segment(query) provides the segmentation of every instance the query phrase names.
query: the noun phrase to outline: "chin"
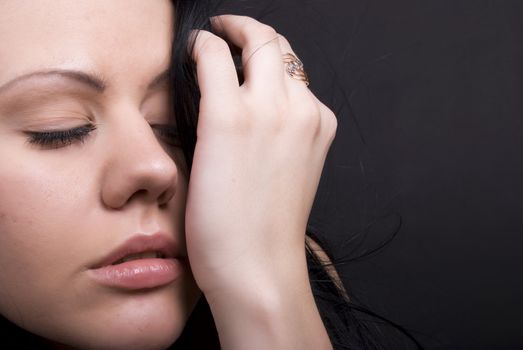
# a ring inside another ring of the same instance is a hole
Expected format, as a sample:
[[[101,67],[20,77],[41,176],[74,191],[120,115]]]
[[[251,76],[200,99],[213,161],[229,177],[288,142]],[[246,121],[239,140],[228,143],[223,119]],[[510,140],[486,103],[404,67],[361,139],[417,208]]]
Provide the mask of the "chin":
[[[129,332],[125,329],[121,334],[115,333],[108,337],[93,337],[90,339],[82,339],[79,341],[64,345],[69,346],[73,349],[98,350],[164,350],[168,348],[176,341],[181,333],[181,328],[178,330],[164,330],[160,329],[152,330],[145,329],[142,331],[137,330]]]
[[[90,349],[117,349],[141,350],[166,349],[176,341],[180,335],[185,325],[186,321],[185,317],[169,312],[168,308],[148,310],[146,306],[141,310],[134,310],[121,319],[113,320],[107,326],[108,331],[104,331],[103,336],[92,337],[90,342],[78,347]]]
[[[193,291],[180,295],[180,290],[173,290],[172,286],[156,290],[123,293],[118,291],[112,293],[106,302],[82,316],[70,321],[77,324],[62,325],[52,338],[63,340],[59,342],[74,349],[121,350],[154,350],[166,349],[178,339],[198,299],[200,294]]]

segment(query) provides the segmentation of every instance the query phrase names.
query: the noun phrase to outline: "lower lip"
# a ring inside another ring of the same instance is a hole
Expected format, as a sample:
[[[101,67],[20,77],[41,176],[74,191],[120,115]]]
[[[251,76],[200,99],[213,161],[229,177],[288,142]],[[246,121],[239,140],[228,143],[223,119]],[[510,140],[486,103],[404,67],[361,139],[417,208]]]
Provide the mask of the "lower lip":
[[[119,264],[105,266],[97,269],[89,270],[90,276],[99,283],[106,286],[129,290],[134,290],[154,288],[163,286],[169,284],[177,279],[183,271],[183,264],[181,260],[172,258],[168,259],[151,258],[149,259],[141,259],[133,260]]]

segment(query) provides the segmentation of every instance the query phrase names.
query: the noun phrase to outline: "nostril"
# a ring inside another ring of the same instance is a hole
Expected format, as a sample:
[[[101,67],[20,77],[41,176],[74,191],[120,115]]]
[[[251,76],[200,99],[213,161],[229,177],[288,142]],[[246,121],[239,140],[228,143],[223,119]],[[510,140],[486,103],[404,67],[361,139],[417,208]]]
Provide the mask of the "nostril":
[[[126,200],[128,201],[132,201],[136,198],[145,197],[148,195],[148,191],[144,189],[141,189],[136,191]]]
[[[167,204],[171,199],[176,191],[178,178],[177,167],[174,161],[166,154],[161,150],[159,153],[155,144],[154,148],[146,147],[138,147],[132,150],[132,155],[124,157],[116,153],[109,159],[101,193],[103,203],[110,208],[117,209],[123,207],[129,202],[145,202],[149,205],[160,206]]]

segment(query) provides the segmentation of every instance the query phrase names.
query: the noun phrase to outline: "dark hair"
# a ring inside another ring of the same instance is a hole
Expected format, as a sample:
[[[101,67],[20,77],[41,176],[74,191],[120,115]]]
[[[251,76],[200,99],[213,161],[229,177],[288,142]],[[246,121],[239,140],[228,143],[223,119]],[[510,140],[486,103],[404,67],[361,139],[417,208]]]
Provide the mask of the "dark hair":
[[[422,348],[413,336],[400,326],[378,315],[349,299],[339,284],[326,270],[331,266],[336,264],[321,242],[320,236],[308,226],[307,235],[320,245],[329,258],[328,262],[316,255],[313,248],[306,242],[308,270],[314,297],[334,348],[339,349],[390,349],[394,341],[385,338],[398,338],[398,332],[402,335],[400,341],[402,350],[409,346],[405,340],[409,339],[418,349]],[[190,55],[192,48],[188,38],[192,29],[201,29],[212,31],[208,18],[218,10],[221,1],[211,0],[172,0],[176,13],[176,36],[173,44],[171,70],[171,77],[174,114],[181,139],[181,144],[189,171],[192,165],[193,154],[196,142],[196,131],[200,95],[195,73],[195,66]],[[202,349],[219,349],[219,342],[210,311],[204,297],[202,297],[185,328],[182,335],[173,347],[175,349],[195,348]],[[396,334],[385,336],[385,332],[392,333]]]

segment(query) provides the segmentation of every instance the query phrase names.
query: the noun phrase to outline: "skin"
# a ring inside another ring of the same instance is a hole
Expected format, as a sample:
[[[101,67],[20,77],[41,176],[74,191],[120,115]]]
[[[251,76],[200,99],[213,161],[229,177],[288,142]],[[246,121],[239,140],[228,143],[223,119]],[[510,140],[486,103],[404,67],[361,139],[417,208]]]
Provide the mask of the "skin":
[[[176,341],[202,290],[210,303],[223,349],[331,349],[310,289],[304,250],[305,229],[325,158],[336,131],[336,120],[332,112],[313,96],[303,83],[285,75],[281,55],[292,50],[288,42],[269,27],[247,17],[223,16],[212,20],[219,37],[203,30],[196,38],[193,56],[197,66],[202,97],[194,162],[189,182],[180,150],[167,144],[151,126],[169,123],[167,83],[150,84],[169,67],[173,12],[169,1],[92,0],[71,2],[67,0],[7,0],[0,2],[0,164],[0,314],[36,335],[76,348],[161,349]],[[170,234],[189,258],[191,267],[176,281],[162,288],[130,293],[109,290],[94,283],[86,274],[87,267],[133,234],[159,232]],[[27,132],[69,129],[92,122],[97,128],[83,141],[52,150],[29,144]],[[69,77],[39,75],[9,83],[24,74],[44,70],[76,70],[99,77],[106,85],[103,92]],[[226,40],[243,50],[245,83],[240,86]]]
[[[165,347],[178,337],[200,293],[190,273],[166,287],[144,293],[116,292],[95,284],[85,273],[86,268],[134,234],[162,231],[174,237],[184,250],[184,214],[187,180],[173,159],[180,152],[169,148],[148,125],[168,123],[167,83],[149,91],[146,86],[169,67],[172,9],[168,1],[79,1],[72,6],[70,1],[0,1],[0,84],[4,84],[23,74],[43,70],[65,69],[86,72],[103,77],[107,86],[103,93],[71,79],[57,76],[39,76],[7,86],[0,94],[0,313],[30,331],[56,341],[82,348],[160,349]],[[98,128],[83,142],[57,149],[46,149],[27,143],[26,131],[61,130],[83,125],[93,119]]]
[[[313,95],[303,82],[290,78],[285,71],[282,54],[293,51],[286,39],[271,28],[247,17],[226,15],[214,18],[213,25],[219,36],[203,31],[197,36],[193,58],[196,62],[202,98],[197,132],[199,140],[196,146],[187,203],[186,225],[188,251],[194,276],[209,302],[219,333],[222,346],[228,349],[330,349],[331,345],[313,299],[307,272],[304,243],[306,226],[327,152],[334,138],[337,125],[335,115]],[[242,49],[245,81],[240,87],[226,41]]]

